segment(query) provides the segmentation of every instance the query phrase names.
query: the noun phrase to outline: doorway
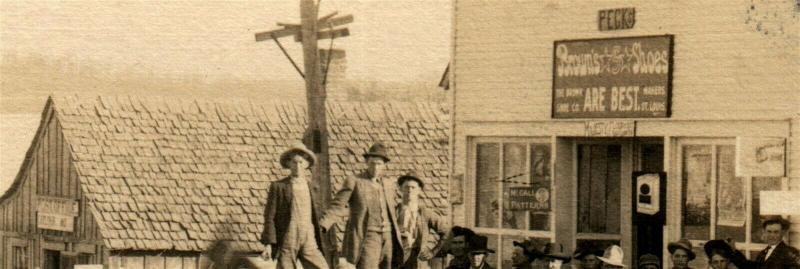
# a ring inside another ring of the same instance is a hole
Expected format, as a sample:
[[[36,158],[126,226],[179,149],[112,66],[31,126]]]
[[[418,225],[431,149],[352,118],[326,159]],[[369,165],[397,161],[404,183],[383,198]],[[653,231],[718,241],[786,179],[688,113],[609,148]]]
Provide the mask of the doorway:
[[[44,263],[43,268],[46,269],[61,269],[61,255],[60,251],[53,250],[49,250],[45,249],[44,252]]]
[[[633,205],[633,228],[634,232],[632,238],[635,243],[633,249],[633,261],[638,261],[639,257],[648,254],[655,255],[660,261],[663,253],[664,223],[662,217],[666,212],[655,213],[654,215],[641,214],[637,214],[637,193],[642,191],[635,186],[636,182],[633,182],[634,186],[632,187],[634,200]],[[657,174],[663,172],[664,162],[664,158],[663,141],[648,141],[637,141],[634,146],[634,162],[634,174]],[[650,192],[647,196],[653,196],[652,193],[659,192],[660,202],[651,201],[659,206],[662,212],[666,208],[663,202],[666,195],[665,189],[666,180],[663,181],[658,188],[648,189],[644,190]]]

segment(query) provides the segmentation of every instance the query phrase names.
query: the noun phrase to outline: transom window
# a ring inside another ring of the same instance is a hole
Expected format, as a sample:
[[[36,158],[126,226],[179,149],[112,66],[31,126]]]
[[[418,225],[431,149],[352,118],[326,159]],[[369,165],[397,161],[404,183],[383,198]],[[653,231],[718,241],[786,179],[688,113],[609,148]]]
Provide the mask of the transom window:
[[[478,138],[473,145],[474,196],[473,219],[476,232],[489,236],[489,245],[497,251],[496,255],[489,255],[489,262],[498,268],[510,268],[510,262],[513,251],[513,242],[531,238],[545,242],[552,241],[553,212],[552,181],[551,167],[552,167],[550,138]]]

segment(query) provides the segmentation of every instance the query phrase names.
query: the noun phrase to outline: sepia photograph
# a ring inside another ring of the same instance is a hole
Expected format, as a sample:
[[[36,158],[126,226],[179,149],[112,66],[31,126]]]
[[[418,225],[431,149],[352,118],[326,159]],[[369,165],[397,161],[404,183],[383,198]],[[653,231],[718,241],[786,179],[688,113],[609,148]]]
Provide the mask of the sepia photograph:
[[[274,0],[178,1],[0,0],[0,269],[574,269],[627,268],[800,269],[800,0],[659,1],[655,0]]]

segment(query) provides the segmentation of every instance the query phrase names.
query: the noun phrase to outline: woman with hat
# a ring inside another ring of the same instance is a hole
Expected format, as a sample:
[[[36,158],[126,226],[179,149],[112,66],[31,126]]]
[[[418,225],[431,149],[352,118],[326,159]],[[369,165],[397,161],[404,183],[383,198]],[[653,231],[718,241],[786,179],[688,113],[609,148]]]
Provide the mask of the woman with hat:
[[[494,253],[494,250],[488,248],[488,237],[480,235],[477,235],[470,238],[469,245],[469,249],[470,269],[493,269],[486,260],[489,253]]]
[[[676,242],[672,242],[668,244],[668,249],[672,263],[672,268],[677,269],[681,269],[690,268],[688,265],[689,261],[694,260],[696,256],[692,249],[692,244],[688,239],[684,238]]]
[[[614,268],[624,268],[625,266],[623,260],[624,253],[622,249],[617,245],[610,245],[605,251],[602,257],[598,257],[599,260],[603,262],[603,268],[607,269]]]
[[[734,254],[733,250],[729,244],[723,240],[712,240],[707,242],[704,246],[704,250],[707,257],[709,261],[709,265],[714,269],[727,269],[731,263],[731,259]]]

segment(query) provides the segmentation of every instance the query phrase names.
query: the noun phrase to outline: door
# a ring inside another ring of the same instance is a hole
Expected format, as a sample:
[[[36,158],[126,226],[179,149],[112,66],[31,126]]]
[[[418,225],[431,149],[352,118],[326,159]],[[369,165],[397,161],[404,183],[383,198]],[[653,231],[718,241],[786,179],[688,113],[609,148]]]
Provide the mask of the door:
[[[662,217],[665,212],[654,213],[650,214],[637,214],[637,203],[637,199],[645,198],[658,197],[658,201],[646,201],[658,206],[660,212],[666,209],[666,205],[663,203],[666,196],[666,180],[662,180],[656,184],[657,188],[647,184],[638,187],[635,178],[632,187],[634,201],[632,210],[634,214],[633,229],[634,229],[633,238],[634,243],[633,252],[634,261],[638,261],[638,258],[646,254],[652,254],[661,259],[663,252],[663,239],[664,225]],[[663,171],[664,156],[663,144],[659,142],[644,142],[640,141],[635,144],[634,169],[634,175],[641,174],[655,175]],[[659,191],[658,195],[654,194]]]
[[[60,251],[50,250],[45,249],[44,252],[44,263],[43,268],[46,269],[61,269],[61,259],[60,261],[61,256]]]
[[[630,220],[622,212],[623,195],[628,195],[622,191],[624,174],[623,170],[630,171],[630,169],[623,169],[625,165],[630,166],[630,164],[623,155],[628,152],[627,148],[629,143],[624,143],[620,141],[593,141],[577,144],[577,221],[576,248],[595,248],[604,249],[610,245],[618,245],[624,247],[625,219]]]

